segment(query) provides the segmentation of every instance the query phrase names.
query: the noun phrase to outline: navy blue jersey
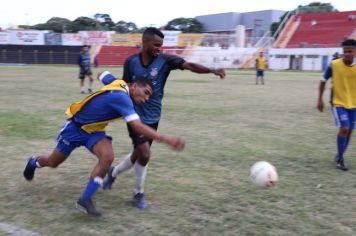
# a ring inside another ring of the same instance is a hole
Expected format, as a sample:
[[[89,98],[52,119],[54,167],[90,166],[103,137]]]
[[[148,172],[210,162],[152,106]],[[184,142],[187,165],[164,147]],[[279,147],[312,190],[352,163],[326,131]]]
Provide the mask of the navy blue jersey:
[[[85,53],[84,52],[80,52],[79,56],[78,57],[78,65],[80,66],[81,70],[85,71],[89,70],[91,66],[90,61],[90,54],[89,52]]]
[[[139,116],[142,122],[148,124],[152,124],[156,123],[160,120],[162,105],[162,101],[164,93],[164,87],[171,70],[179,69],[183,69],[182,66],[185,61],[183,58],[173,55],[161,53],[159,56],[155,57],[151,63],[147,66],[143,65],[140,52],[139,54],[135,54],[126,59],[124,66],[123,76],[123,80],[129,84],[137,78],[141,77],[145,77],[151,80],[154,86],[152,95],[149,100],[145,103],[141,105],[135,105],[135,109]]]

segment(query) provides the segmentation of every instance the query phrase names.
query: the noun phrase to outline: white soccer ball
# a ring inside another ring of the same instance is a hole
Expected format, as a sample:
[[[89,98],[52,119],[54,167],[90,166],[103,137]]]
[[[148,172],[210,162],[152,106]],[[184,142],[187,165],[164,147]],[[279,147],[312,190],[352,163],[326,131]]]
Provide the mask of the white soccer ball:
[[[259,186],[266,187],[271,187],[275,186],[278,180],[278,175],[277,170],[273,165],[266,161],[259,161],[252,165],[251,169],[250,170],[250,177],[253,183]]]

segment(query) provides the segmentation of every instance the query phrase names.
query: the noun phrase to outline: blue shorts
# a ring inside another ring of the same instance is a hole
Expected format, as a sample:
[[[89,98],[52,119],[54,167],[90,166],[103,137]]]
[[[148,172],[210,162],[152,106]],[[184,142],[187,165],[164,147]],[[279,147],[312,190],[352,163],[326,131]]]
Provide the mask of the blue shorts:
[[[94,132],[90,134],[86,132],[79,127],[70,120],[66,122],[66,123],[58,135],[56,148],[59,152],[68,157],[74,149],[81,146],[85,146],[90,152],[93,152],[93,147],[96,143],[102,139],[107,138],[111,141],[113,139],[109,136],[107,136],[105,132]]]
[[[264,70],[257,69],[256,74],[257,77],[263,77],[264,75]]]
[[[333,113],[335,120],[336,126],[339,127],[345,127],[353,129],[355,128],[356,116],[356,109],[348,109],[341,107],[333,107]]]

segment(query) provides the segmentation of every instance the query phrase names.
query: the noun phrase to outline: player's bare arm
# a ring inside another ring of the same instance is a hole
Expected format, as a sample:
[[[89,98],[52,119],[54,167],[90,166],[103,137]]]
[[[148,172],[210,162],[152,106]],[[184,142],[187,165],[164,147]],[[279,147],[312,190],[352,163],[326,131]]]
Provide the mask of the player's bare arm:
[[[155,130],[148,126],[144,124],[139,120],[134,120],[128,123],[135,131],[136,132],[141,134],[148,138],[155,140],[159,142],[164,143],[168,145],[175,150],[179,151],[183,150],[185,146],[185,142],[183,139],[176,137],[166,135],[162,135],[156,132]]]
[[[324,106],[323,98],[323,94],[325,89],[325,84],[327,84],[323,81],[320,81],[319,88],[319,94],[318,98],[317,109],[321,112],[323,112]]]
[[[183,69],[189,70],[195,73],[203,74],[204,73],[213,73],[213,74],[218,76],[222,79],[224,79],[226,74],[225,75],[225,70],[221,68],[217,69],[215,69],[209,68],[200,64],[189,62],[185,62],[183,65]]]

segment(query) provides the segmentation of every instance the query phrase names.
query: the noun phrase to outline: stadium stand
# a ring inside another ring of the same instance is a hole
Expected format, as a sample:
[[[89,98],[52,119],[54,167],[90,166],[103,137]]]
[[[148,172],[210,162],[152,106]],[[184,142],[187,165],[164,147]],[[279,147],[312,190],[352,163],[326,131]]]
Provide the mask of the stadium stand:
[[[343,12],[312,13],[301,13],[291,17],[285,28],[279,36],[274,47],[281,48],[285,47],[288,48],[301,48],[324,47],[338,47],[343,39],[349,37],[353,36],[356,26],[356,11],[347,11]],[[298,27],[294,30],[291,22],[297,22]],[[289,41],[287,35],[289,34],[291,35]]]

